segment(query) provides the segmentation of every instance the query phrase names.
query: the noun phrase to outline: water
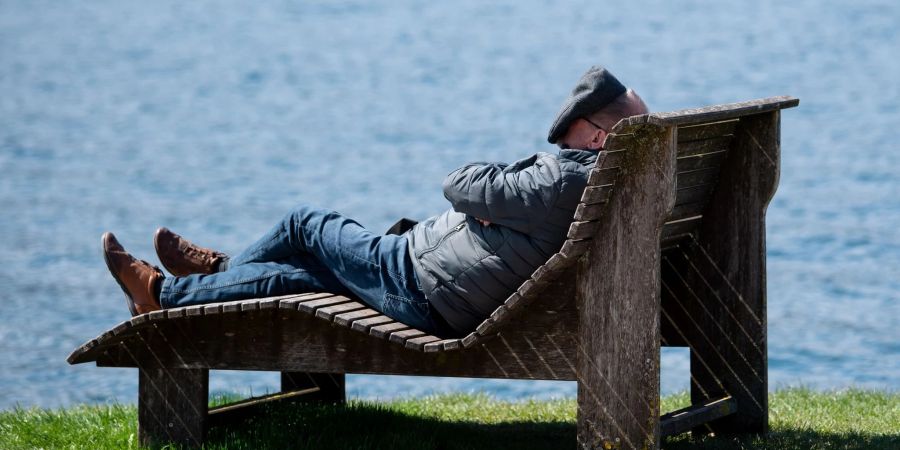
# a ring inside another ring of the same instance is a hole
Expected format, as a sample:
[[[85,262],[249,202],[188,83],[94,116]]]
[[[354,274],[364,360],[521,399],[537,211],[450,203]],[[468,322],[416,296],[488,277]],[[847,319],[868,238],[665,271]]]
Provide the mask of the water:
[[[207,2],[53,2],[0,0],[0,331],[0,409],[16,404],[54,406],[80,402],[135,401],[136,372],[65,364],[69,351],[128,316],[119,289],[107,272],[98,249],[101,232],[111,230],[140,257],[152,259],[151,234],[163,224],[203,244],[236,253],[300,201],[333,207],[380,231],[402,216],[423,218],[447,208],[439,187],[444,174],[470,160],[510,161],[550,147],[544,137],[562,99],[587,66],[603,63],[658,111],[784,94],[800,97],[801,106],[782,115],[783,164],[779,190],[768,211],[769,346],[771,387],[801,384],[823,388],[859,386],[896,390],[900,385],[900,191],[898,30],[900,3],[889,1],[827,2],[751,2],[733,7],[714,2],[637,2],[609,7],[594,1],[546,4],[538,1],[476,2]],[[575,383],[350,376],[349,395],[371,398],[445,391],[486,390],[501,398],[575,396]],[[275,374],[213,373],[211,389],[259,393],[277,388]],[[663,391],[687,388],[686,352],[664,351]]]

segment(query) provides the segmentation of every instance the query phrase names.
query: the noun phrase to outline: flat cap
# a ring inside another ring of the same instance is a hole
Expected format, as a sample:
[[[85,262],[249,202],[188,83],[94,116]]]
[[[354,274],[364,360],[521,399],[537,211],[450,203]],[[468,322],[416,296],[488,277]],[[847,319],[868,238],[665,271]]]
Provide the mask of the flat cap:
[[[626,92],[626,88],[607,70],[600,66],[592,66],[581,78],[563,105],[550,129],[548,140],[552,145],[566,133],[570,125],[575,119],[588,115],[601,109],[610,103],[617,97]]]

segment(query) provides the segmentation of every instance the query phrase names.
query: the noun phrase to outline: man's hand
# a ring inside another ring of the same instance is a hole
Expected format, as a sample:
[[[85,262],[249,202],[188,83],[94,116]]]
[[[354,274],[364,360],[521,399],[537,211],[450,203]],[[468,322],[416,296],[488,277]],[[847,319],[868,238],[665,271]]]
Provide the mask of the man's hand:
[[[491,222],[483,219],[479,218],[476,217],[475,219],[482,224],[482,225],[486,227],[491,225]]]

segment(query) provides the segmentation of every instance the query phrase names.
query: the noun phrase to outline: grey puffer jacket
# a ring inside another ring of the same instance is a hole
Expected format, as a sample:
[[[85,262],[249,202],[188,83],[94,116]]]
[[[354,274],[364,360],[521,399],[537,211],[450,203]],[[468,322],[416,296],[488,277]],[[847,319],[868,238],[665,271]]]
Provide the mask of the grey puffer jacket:
[[[460,334],[470,332],[510,295],[541,265],[561,247],[587,181],[589,172],[596,162],[597,152],[563,149],[558,155],[539,153],[511,164],[473,163],[464,166],[449,174],[443,182],[443,192],[454,208],[419,223],[406,233],[415,271],[426,297],[447,322]],[[491,222],[490,226],[483,226],[476,218]]]

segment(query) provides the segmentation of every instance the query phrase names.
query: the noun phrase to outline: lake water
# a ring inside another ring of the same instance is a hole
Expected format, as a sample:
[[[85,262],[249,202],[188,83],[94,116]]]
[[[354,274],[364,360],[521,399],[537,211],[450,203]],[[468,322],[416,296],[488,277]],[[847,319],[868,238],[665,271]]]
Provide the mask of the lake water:
[[[783,112],[781,185],[768,210],[768,294],[770,386],[805,385],[821,388],[856,386],[895,390],[900,386],[900,147],[900,33],[900,3],[893,1],[760,1],[729,7],[720,2],[597,2],[481,1],[154,2],[0,0],[0,410],[18,404],[48,406],[136,399],[136,371],[65,364],[69,351],[127,317],[121,292],[102,262],[98,238],[112,229],[128,249],[153,262],[152,231],[163,224],[204,245],[236,253],[300,201],[336,208],[378,231],[402,216],[425,218],[448,207],[439,187],[445,174],[469,160],[509,161],[552,148],[544,138],[564,96],[588,66],[603,63],[658,111],[786,94],[801,98],[801,107]],[[349,376],[350,396],[385,398],[448,391],[484,390],[502,398],[575,396],[575,383],[398,377]],[[264,373],[213,373],[210,390],[260,393],[277,389],[277,375]],[[688,388],[686,351],[664,351],[662,389],[669,392]]]

